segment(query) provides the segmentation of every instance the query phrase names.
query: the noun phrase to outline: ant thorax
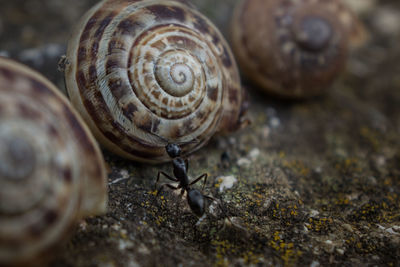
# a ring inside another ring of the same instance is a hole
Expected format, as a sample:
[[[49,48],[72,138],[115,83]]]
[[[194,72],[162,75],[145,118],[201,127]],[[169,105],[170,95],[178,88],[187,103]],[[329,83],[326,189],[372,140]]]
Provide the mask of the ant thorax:
[[[183,186],[187,185],[188,181],[187,171],[186,167],[186,163],[185,160],[179,157],[173,159],[173,172],[175,176],[180,182]]]

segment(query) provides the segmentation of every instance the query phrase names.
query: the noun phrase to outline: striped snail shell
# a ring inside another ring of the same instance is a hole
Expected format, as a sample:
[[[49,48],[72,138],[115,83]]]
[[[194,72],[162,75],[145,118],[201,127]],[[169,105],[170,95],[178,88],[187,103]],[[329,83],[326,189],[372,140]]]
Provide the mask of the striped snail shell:
[[[363,41],[365,32],[362,25],[348,8],[343,5],[340,0],[242,0],[236,8],[232,21],[232,45],[242,71],[252,81],[267,92],[280,96],[293,98],[313,96],[322,93],[342,71],[347,57],[349,47],[361,45]]]
[[[237,129],[241,122],[245,104],[236,63],[224,38],[208,19],[182,2],[151,0],[143,1],[107,0],[99,3],[86,13],[79,24],[68,45],[65,73],[67,89],[73,104],[80,112],[99,141],[110,150],[124,157],[143,162],[157,163],[171,160],[165,151],[166,141],[181,144],[183,154],[187,154],[201,147],[217,132],[227,132]]]
[[[61,241],[83,216],[92,215],[104,212],[106,207],[106,178],[103,160],[97,144],[82,120],[67,101],[47,79],[26,67],[11,60],[0,57],[0,266],[31,264],[49,254],[49,250]]]

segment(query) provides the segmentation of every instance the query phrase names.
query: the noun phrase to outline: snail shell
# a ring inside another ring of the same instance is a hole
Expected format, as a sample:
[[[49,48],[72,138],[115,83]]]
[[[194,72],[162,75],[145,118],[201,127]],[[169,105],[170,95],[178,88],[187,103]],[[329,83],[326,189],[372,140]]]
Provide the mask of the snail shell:
[[[11,60],[0,57],[0,266],[9,265],[31,264],[46,255],[49,249],[60,242],[70,231],[77,221],[84,216],[97,214],[106,211],[106,176],[101,153],[94,139],[80,118],[67,101],[47,79],[26,67]]]
[[[236,63],[224,38],[209,20],[193,9],[179,1],[135,1],[107,0],[99,3],[85,14],[68,44],[67,58],[69,62],[66,67],[65,72],[67,89],[73,104],[80,112],[99,141],[110,150],[124,157],[139,161],[157,163],[171,160],[165,151],[166,141],[181,144],[183,154],[190,153],[204,145],[215,132],[228,132],[237,129],[240,125],[245,105]]]
[[[356,46],[361,45],[365,32],[361,24],[350,11],[338,0],[243,0],[237,5],[232,21],[232,43],[234,52],[237,57],[241,69],[247,77],[267,92],[286,97],[305,97],[317,95],[329,86],[343,69],[348,54],[349,46]]]

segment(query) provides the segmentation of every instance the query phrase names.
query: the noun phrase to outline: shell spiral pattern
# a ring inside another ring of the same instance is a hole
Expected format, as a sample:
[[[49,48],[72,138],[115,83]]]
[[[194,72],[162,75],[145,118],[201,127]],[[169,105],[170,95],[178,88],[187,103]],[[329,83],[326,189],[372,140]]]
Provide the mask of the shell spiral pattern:
[[[0,57],[0,265],[30,264],[48,254],[48,250],[60,242],[70,231],[77,221],[84,216],[97,214],[105,211],[106,203],[106,177],[101,152],[89,131],[67,101],[52,84],[39,74],[16,62]]]
[[[243,0],[236,8],[232,24],[232,34],[233,48],[243,72],[258,85],[266,91],[278,95],[286,97],[306,97],[320,94],[329,86],[342,70],[352,41],[355,45],[361,38],[362,26],[351,11],[337,0]],[[353,33],[360,32],[359,40]]]
[[[69,43],[67,55],[66,78],[67,88],[72,102],[79,110],[100,142],[110,150],[124,157],[135,160],[156,163],[170,160],[165,151],[165,140],[182,143],[182,152],[187,154],[203,146],[215,132],[227,132],[238,128],[242,114],[243,94],[241,90],[237,67],[230,50],[222,36],[209,20],[183,3],[176,1],[135,1],[107,0],[101,2],[86,13]]]

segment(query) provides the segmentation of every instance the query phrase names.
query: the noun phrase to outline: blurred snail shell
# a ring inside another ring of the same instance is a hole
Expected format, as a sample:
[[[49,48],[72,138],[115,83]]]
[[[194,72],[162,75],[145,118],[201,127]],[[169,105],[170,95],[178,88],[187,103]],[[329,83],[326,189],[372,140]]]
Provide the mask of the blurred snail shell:
[[[99,3],[86,13],[69,42],[67,54],[68,63],[65,70],[67,89],[73,104],[80,112],[99,141],[110,150],[124,157],[143,162],[157,163],[171,160],[165,151],[166,140],[171,143],[180,143],[184,155],[196,150],[205,144],[215,132],[228,132],[236,129],[240,126],[244,103],[237,66],[230,50],[224,38],[208,19],[182,2],[153,0],[141,1],[106,0]]]
[[[320,94],[330,85],[343,69],[348,53],[349,47],[360,45],[364,37],[362,24],[356,18],[339,0],[243,0],[237,5],[232,21],[232,46],[242,71],[252,81],[267,92],[285,97],[306,97]]]
[[[11,60],[0,57],[0,266],[31,264],[49,255],[49,250],[60,242],[83,216],[94,215],[104,212],[106,207],[106,178],[103,160],[97,144],[82,120],[67,101],[48,80],[41,75],[22,65]]]

